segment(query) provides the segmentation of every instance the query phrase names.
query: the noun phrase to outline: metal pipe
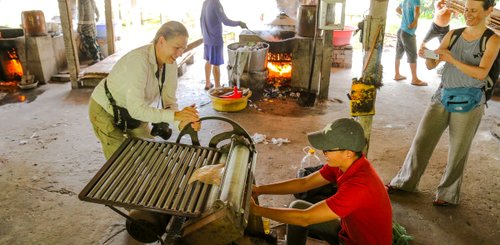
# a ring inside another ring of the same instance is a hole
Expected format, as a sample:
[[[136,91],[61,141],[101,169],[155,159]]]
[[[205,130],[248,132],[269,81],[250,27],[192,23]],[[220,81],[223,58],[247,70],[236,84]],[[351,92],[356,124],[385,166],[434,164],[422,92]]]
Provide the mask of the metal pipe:
[[[183,151],[181,149],[182,147],[178,145],[175,145],[172,150],[173,154],[169,154],[168,158],[162,161],[163,166],[160,172],[159,173],[158,179],[152,184],[153,188],[150,189],[146,195],[146,197],[148,197],[152,194],[151,198],[146,199],[144,200],[148,200],[147,204],[145,205],[150,206],[151,206],[155,203],[156,203],[159,197],[161,191],[162,191],[166,190],[163,188],[166,181],[166,180],[175,164],[175,159],[176,159],[181,155]],[[145,203],[140,203],[143,204]]]
[[[236,212],[240,212],[241,206],[244,190],[250,154],[250,150],[246,146],[238,144],[233,144],[230,151],[229,159],[226,165],[226,172],[221,187],[221,192],[220,199],[229,203],[231,207],[233,207]]]
[[[145,182],[149,177],[155,161],[152,159],[157,159],[160,153],[166,145],[158,143],[154,143],[143,162],[142,167],[137,169],[135,177],[130,181],[132,185],[132,189],[124,199],[124,202],[129,203],[134,199],[141,195],[136,195],[142,191],[148,185],[144,186]]]
[[[118,186],[116,188],[115,192],[112,196],[113,200],[118,200],[119,202],[123,202],[123,198],[128,194],[135,183],[133,181],[136,172],[145,164],[144,159],[143,161],[144,156],[147,156],[151,149],[151,145],[155,142],[146,142],[146,145],[139,152],[134,159],[133,163],[129,163],[130,169],[119,182]]]
[[[213,203],[219,198],[219,194],[220,190],[221,187],[216,185],[212,185],[212,186],[209,193],[204,211],[212,207]],[[227,159],[228,155],[229,154],[225,153],[221,155],[221,156],[218,160],[218,163],[216,164],[226,164]],[[221,180],[221,184],[222,186],[222,178]],[[214,159],[215,162],[217,159]],[[223,177],[222,175],[221,178]]]
[[[142,141],[144,142],[140,142],[140,144],[137,148],[138,150],[132,152],[132,155],[119,163],[120,165],[116,170],[111,180],[111,185],[104,195],[104,199],[110,199],[110,198],[114,199],[116,191],[116,187],[121,181],[121,180],[124,176],[129,170],[132,164],[130,162],[129,164],[129,159],[134,160],[135,156],[139,154],[144,148],[147,143],[148,142]]]
[[[190,165],[190,163],[193,158],[194,152],[195,149],[190,149],[189,152],[185,158],[179,163],[180,167],[177,172],[174,173],[174,178],[175,180],[173,184],[170,192],[167,197],[165,202],[162,207],[172,209],[172,202],[174,197],[181,194],[182,189],[181,186],[181,181],[186,172],[186,168]]]
[[[136,196],[134,200],[131,202],[136,203],[138,203],[144,201],[144,197],[145,199],[149,190],[153,188],[150,187],[150,183],[158,180],[158,172],[162,162],[162,158],[163,160],[167,154],[172,147],[172,146],[173,145],[169,144],[164,147],[162,147],[158,150],[159,156],[154,159],[156,159],[153,164],[153,168],[151,171],[152,174],[148,175],[144,181],[143,185],[144,186],[142,187],[147,189],[146,194],[145,194],[141,196]],[[142,188],[139,192],[143,193]]]
[[[173,192],[172,189],[172,185],[176,178],[177,174],[177,173],[181,167],[182,159],[185,159],[189,154],[188,149],[184,149],[181,153],[178,158],[172,159],[171,163],[174,167],[165,175],[169,177],[167,181],[164,185],[162,185],[163,189],[161,194],[158,200],[154,205],[155,207],[164,208],[164,202],[167,197],[167,195]]]
[[[109,169],[107,169],[104,175],[98,180],[96,184],[92,189],[87,196],[95,198],[100,198],[102,194],[106,191],[110,184],[110,181],[106,181],[114,170],[119,165],[117,164],[112,164]],[[117,162],[122,161],[122,159],[126,157],[127,155],[132,154],[131,151],[132,147],[138,142],[134,142],[130,141],[125,148],[124,152],[127,152],[127,154],[120,154],[118,158],[116,160]]]
[[[193,191],[194,185],[190,184],[184,193],[183,197],[181,201],[179,210],[182,210],[187,212],[191,212],[192,211],[187,209],[188,199],[190,202],[188,203],[194,203],[194,199],[195,201],[197,196],[198,197],[197,193]],[[212,153],[214,152],[202,149],[200,153],[201,153],[201,155],[198,159],[193,169],[199,169],[201,164],[202,166],[204,162],[207,157],[206,156],[210,157],[214,154]],[[187,180],[192,177],[192,172],[190,172],[185,176],[187,176]]]
[[[178,206],[182,199],[184,199],[183,197],[189,198],[191,197],[190,192],[186,189],[187,183],[193,171],[200,163],[200,154],[204,151],[201,149],[194,149],[194,153],[193,156],[190,161],[183,163],[186,167],[184,174],[178,177],[181,179],[179,184],[178,191],[173,200],[173,204],[169,207],[172,209],[176,209],[177,210],[182,209],[182,205],[181,207]]]

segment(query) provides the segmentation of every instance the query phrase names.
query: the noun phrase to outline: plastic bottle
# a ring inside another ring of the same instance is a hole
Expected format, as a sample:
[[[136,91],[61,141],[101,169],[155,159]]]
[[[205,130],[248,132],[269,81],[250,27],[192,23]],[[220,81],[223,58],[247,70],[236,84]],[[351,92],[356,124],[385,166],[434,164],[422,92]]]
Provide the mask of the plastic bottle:
[[[308,146],[307,146],[303,148],[303,152],[306,154],[302,159],[300,168],[297,174],[297,177],[304,177],[305,175],[305,168],[312,167],[314,167],[322,164],[322,162],[318,156],[316,155],[316,151],[312,148]]]

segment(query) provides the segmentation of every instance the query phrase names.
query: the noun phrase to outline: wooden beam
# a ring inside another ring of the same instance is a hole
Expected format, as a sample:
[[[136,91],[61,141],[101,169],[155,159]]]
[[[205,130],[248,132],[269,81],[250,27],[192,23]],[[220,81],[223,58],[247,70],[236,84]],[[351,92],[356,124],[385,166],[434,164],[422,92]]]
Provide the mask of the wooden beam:
[[[105,11],[106,27],[107,41],[108,55],[114,54],[115,52],[115,41],[114,26],[113,21],[112,0],[105,0]]]
[[[324,30],[323,46],[321,70],[320,85],[319,94],[317,98],[323,100],[328,99],[330,79],[331,69],[332,65],[333,47],[332,38],[333,40],[333,31],[329,30]]]
[[[371,0],[369,14],[365,17],[363,30],[364,34],[363,40],[364,58],[364,68],[362,74],[363,83],[375,85],[380,84],[382,79],[382,67],[380,63],[382,54],[383,40],[385,29],[386,18],[387,14],[388,0]],[[368,115],[366,116],[359,116],[358,119],[364,130],[366,138],[368,143],[363,151],[364,153],[368,154],[373,119],[373,115]]]
[[[77,45],[76,45],[74,32],[73,31],[72,17],[71,10],[69,0],[58,0],[60,16],[63,34],[66,53],[66,57],[70,76],[71,85],[73,89],[78,88],[78,83],[80,68]]]

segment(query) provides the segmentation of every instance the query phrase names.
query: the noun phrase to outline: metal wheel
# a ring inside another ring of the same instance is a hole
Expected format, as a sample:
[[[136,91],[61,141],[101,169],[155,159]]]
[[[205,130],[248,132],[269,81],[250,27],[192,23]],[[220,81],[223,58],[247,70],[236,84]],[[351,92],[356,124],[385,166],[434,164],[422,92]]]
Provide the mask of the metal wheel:
[[[204,117],[200,119],[200,122],[208,120],[216,120],[223,121],[228,123],[232,126],[232,130],[220,133],[212,137],[209,142],[208,146],[211,147],[216,148],[218,143],[224,140],[229,139],[234,135],[242,136],[246,138],[253,144],[253,141],[251,137],[240,125],[233,121],[227,118],[215,116],[211,116],[209,117]],[[199,142],[198,132],[194,131],[193,127],[187,126],[179,133],[177,138],[176,143],[180,143],[181,138],[185,135],[189,135],[191,138],[192,145],[196,146],[200,146],[200,140]]]

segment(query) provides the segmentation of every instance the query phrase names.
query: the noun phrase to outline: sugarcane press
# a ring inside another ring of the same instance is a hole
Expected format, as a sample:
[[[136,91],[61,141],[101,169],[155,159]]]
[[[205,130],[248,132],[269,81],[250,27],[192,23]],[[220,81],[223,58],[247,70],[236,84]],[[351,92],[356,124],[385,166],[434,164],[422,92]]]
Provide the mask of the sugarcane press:
[[[158,241],[162,244],[209,244],[228,244],[242,237],[244,233],[263,234],[262,219],[249,216],[249,206],[254,179],[253,175],[256,163],[257,155],[252,138],[240,125],[226,118],[220,117],[204,117],[201,121],[216,120],[231,124],[232,130],[212,136],[207,146],[200,146],[198,135],[190,126],[180,132],[176,142],[157,142],[133,138],[127,139],[84,188],[78,197],[83,201],[104,204],[127,219],[127,230],[134,239],[143,242],[153,242]],[[225,165],[219,186],[196,181],[190,184],[188,182],[194,171],[204,166],[224,163]],[[192,145],[180,143],[182,136],[190,136]]]

